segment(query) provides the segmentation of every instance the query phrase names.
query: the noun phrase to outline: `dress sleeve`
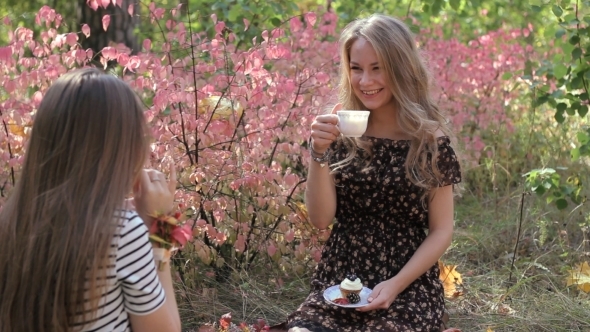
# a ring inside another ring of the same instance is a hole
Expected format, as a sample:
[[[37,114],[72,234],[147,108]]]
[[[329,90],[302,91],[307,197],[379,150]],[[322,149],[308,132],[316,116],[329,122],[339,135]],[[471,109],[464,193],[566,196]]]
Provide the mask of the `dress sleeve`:
[[[149,242],[148,231],[141,218],[136,213],[128,213],[125,218],[124,224],[121,230],[117,251],[116,267],[118,280],[122,288],[124,308],[130,313],[137,315],[147,315],[162,306],[165,301],[165,293],[159,279],[154,261],[152,246]]]
[[[457,156],[454,150],[451,146],[449,138],[440,138],[438,142],[438,149],[437,166],[441,176],[438,186],[441,187],[460,183],[462,179],[461,175],[461,171]]]

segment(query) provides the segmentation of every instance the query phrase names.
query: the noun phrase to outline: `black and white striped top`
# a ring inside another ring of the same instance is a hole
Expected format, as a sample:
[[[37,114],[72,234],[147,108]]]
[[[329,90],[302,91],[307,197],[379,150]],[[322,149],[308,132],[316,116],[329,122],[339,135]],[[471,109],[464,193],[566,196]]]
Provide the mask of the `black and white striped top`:
[[[75,325],[84,326],[83,331],[132,331],[128,316],[128,312],[135,315],[147,315],[162,306],[165,300],[165,293],[158,277],[151,244],[149,243],[148,230],[141,218],[134,211],[121,211],[119,226],[113,240],[112,248],[113,252],[110,257],[116,256],[116,263],[110,266],[107,275],[108,286],[99,303],[99,313],[91,323],[83,322]]]

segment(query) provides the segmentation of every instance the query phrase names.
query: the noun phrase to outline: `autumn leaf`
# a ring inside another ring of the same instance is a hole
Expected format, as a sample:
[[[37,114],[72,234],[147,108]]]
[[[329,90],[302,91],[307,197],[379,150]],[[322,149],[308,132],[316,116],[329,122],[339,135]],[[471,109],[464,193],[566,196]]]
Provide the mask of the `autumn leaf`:
[[[461,275],[456,270],[456,265],[446,265],[441,261],[438,262],[440,271],[439,279],[440,279],[444,287],[445,297],[450,298],[455,298],[463,294],[461,291],[457,290],[457,286],[462,284],[462,279]]]
[[[586,293],[590,293],[590,267],[588,262],[584,262],[569,271],[569,276],[567,279],[567,286],[577,285],[579,289]]]
[[[211,96],[204,99],[199,103],[198,108],[198,112],[202,114],[210,112],[214,110],[214,113],[212,117],[213,120],[221,119],[228,120],[232,118],[235,113],[235,119],[240,119],[243,112],[243,108],[241,104],[237,101],[231,100],[227,98],[223,97],[215,96]]]
[[[296,213],[301,220],[304,221],[308,220],[308,214],[307,209],[304,203],[302,203],[298,202],[294,204],[298,207],[297,208]]]

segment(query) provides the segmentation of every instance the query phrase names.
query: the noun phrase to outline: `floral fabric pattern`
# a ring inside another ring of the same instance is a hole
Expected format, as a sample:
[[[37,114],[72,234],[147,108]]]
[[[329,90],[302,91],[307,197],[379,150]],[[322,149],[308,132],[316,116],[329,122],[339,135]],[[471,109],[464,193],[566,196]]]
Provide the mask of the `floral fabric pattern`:
[[[327,287],[338,284],[350,273],[355,273],[366,287],[373,289],[379,283],[395,276],[410,259],[426,237],[426,230],[428,226],[428,208],[421,200],[423,191],[406,178],[404,165],[411,141],[364,137],[372,142],[374,154],[368,171],[362,171],[365,167],[362,152],[347,166],[341,169],[334,175],[337,195],[336,222],[323,250],[321,260],[312,277],[310,294],[297,310],[288,317],[288,327],[305,327],[314,332],[323,331],[354,332],[358,331],[393,332],[439,331],[444,311],[444,293],[439,277],[439,270],[436,264],[399,294],[388,310],[377,310],[365,313],[327,303],[323,297],[323,292]],[[461,181],[460,167],[448,137],[441,137],[437,140],[438,146],[437,165],[442,176],[440,186],[456,184]],[[345,159],[347,155],[346,147],[335,148],[331,163]]]

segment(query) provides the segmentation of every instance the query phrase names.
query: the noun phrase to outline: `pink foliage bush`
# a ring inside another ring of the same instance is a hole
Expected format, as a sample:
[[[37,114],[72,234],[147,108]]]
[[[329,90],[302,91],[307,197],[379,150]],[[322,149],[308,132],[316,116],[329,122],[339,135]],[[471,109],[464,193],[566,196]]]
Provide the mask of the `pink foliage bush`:
[[[423,50],[427,53],[437,86],[438,103],[450,115],[453,126],[457,131],[473,161],[477,163],[486,144],[482,134],[491,127],[497,132],[500,128],[509,133],[513,132],[515,116],[526,111],[527,104],[522,104],[518,97],[523,93],[519,86],[526,86],[518,77],[523,74],[526,62],[534,53],[531,45],[523,46],[520,39],[531,32],[532,27],[509,31],[501,30],[491,32],[465,44],[461,43],[456,39],[444,40],[440,28],[432,32],[426,30],[423,34]],[[504,79],[504,74],[508,74],[510,80]]]
[[[279,28],[263,32],[252,48],[236,49],[234,33],[214,17],[216,35],[209,39],[202,33],[194,32],[177,18],[178,11],[157,8],[152,4],[150,8],[152,19],[162,21],[164,41],[143,40],[143,50],[135,55],[120,45],[110,45],[97,54],[80,48],[78,34],[89,34],[88,26],[66,34],[56,33],[62,17],[47,6],[39,11],[37,24],[45,24],[46,29],[36,36],[31,29],[19,27],[10,36],[10,44],[0,48],[0,156],[3,162],[0,167],[0,206],[8,195],[18,175],[36,109],[45,91],[56,78],[69,70],[98,62],[106,66],[116,60],[115,72],[130,83],[147,105],[146,115],[153,131],[151,162],[155,168],[177,167],[179,175],[177,198],[179,209],[191,219],[196,240],[183,251],[197,255],[204,263],[219,267],[224,263],[245,267],[266,255],[286,269],[309,259],[319,260],[322,243],[330,233],[315,230],[308,223],[302,197],[309,158],[306,144],[312,119],[336,101],[338,53],[336,24],[337,16],[333,13],[310,13],[290,19]],[[430,57],[442,107],[450,112],[455,127],[468,143],[469,152],[476,156],[482,149],[481,132],[491,125],[503,125],[510,129],[514,94],[513,83],[500,79],[505,72],[517,73],[523,69],[525,52],[515,41],[521,36],[514,32],[497,31],[465,45],[453,40],[435,38],[422,40],[424,49]]]

